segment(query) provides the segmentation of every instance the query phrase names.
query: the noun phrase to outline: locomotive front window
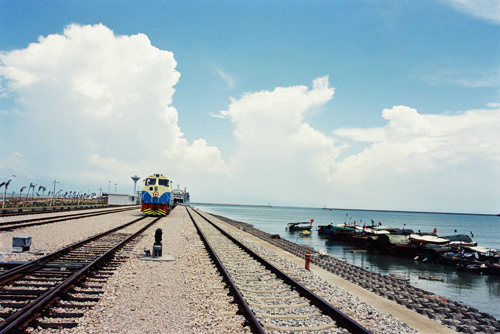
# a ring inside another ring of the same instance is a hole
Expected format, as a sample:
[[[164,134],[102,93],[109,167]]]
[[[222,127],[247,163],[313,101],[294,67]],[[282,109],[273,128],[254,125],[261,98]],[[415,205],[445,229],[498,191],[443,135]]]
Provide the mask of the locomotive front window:
[[[169,185],[169,180],[167,179],[159,179],[159,185],[168,187]]]
[[[145,186],[149,186],[157,184],[156,183],[156,179],[152,178],[147,178],[145,181]]]

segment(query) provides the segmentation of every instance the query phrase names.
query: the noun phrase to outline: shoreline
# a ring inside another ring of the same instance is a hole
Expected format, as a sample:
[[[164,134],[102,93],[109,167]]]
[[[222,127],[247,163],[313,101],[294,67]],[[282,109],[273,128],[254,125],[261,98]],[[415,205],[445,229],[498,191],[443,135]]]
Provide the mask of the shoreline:
[[[213,203],[207,203],[195,202],[191,202],[190,205],[206,205],[225,206],[233,206],[252,207],[273,207],[269,205],[256,205],[238,204],[231,204]]]
[[[317,209],[343,211],[362,211],[383,212],[406,213],[412,213],[435,214],[458,215],[481,216],[496,216],[500,217],[500,213],[496,214],[480,213],[470,213],[448,212],[422,211],[403,210],[375,209],[367,209],[345,208],[331,208],[326,206],[322,208],[316,207],[309,207],[287,206],[279,206],[263,205],[241,204],[217,203],[210,203],[194,202],[189,205],[202,205],[225,206],[252,207],[265,207],[272,208],[270,207],[279,208],[294,208]]]
[[[365,209],[358,209],[336,208],[330,208],[324,207],[321,209],[329,210],[346,211],[363,211],[384,212],[405,213],[414,213],[435,214],[457,215],[464,215],[485,216],[500,216],[500,214],[496,214],[474,213],[464,213],[444,212],[422,211],[399,210],[387,210]]]
[[[316,274],[341,287],[378,309],[398,317],[400,321],[411,324],[411,327],[426,334],[431,327],[433,333],[442,333],[450,331],[466,331],[470,329],[480,327],[500,333],[500,321],[490,314],[480,311],[475,308],[412,285],[392,276],[373,272],[328,255],[324,256],[319,254],[313,247],[301,245],[285,239],[276,239],[270,234],[254,227],[250,224],[214,214],[209,214],[230,225],[240,231],[275,247],[282,252],[290,253],[290,256],[280,254],[288,258],[296,256],[297,264],[302,265],[306,253],[312,254],[311,269],[317,269]],[[424,331],[420,326],[426,327]],[[482,319],[483,323],[478,322]]]

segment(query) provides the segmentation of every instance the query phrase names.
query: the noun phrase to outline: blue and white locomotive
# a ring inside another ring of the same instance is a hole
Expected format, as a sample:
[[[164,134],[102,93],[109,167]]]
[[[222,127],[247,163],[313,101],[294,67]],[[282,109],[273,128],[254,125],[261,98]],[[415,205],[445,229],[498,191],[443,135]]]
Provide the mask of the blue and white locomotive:
[[[172,182],[166,177],[160,174],[155,174],[145,178],[141,198],[141,211],[145,214],[159,216],[168,214],[172,206],[171,188]]]

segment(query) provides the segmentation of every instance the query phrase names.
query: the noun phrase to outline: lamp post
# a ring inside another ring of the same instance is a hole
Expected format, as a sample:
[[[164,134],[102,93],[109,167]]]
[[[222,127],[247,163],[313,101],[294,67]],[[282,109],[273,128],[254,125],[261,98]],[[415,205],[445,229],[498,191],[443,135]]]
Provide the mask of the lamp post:
[[[110,192],[110,185],[111,181],[108,181],[109,185],[108,186],[108,196]]]
[[[54,204],[54,200],[56,185],[57,183],[61,183],[59,182],[56,181],[56,180],[52,181],[54,182],[54,190],[52,194],[52,197],[51,206],[55,205]]]
[[[117,183],[115,183],[115,193],[117,193]]]

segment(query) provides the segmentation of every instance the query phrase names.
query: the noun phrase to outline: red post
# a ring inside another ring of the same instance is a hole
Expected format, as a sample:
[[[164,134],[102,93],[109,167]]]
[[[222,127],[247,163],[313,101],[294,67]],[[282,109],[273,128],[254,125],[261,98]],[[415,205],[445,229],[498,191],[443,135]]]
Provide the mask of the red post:
[[[311,255],[309,254],[305,254],[305,269],[309,270],[309,266],[311,258]]]

